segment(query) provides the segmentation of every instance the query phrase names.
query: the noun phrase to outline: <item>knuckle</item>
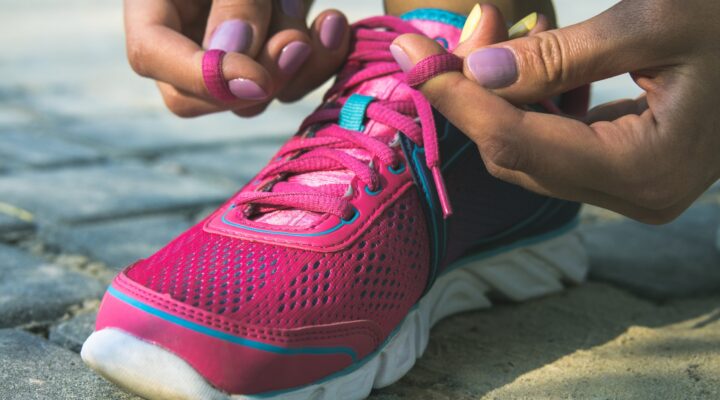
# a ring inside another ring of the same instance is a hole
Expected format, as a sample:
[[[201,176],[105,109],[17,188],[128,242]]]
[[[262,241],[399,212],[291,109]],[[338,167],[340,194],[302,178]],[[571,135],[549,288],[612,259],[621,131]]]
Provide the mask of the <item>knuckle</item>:
[[[507,135],[499,134],[491,134],[479,145],[481,154],[485,160],[501,169],[516,171],[521,171],[525,169],[527,164],[526,159],[513,139]]]
[[[520,57],[521,69],[526,69],[530,71],[533,77],[548,87],[553,86],[565,80],[567,71],[565,67],[567,46],[562,36],[554,31],[547,31],[527,38],[527,47]]]

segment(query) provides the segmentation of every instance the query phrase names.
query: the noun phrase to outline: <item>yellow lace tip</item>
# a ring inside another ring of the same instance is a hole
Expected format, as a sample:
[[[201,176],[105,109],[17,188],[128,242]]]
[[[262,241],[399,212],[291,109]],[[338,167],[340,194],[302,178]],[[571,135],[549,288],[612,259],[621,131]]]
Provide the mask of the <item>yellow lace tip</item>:
[[[459,42],[462,43],[470,37],[477,27],[482,17],[482,9],[478,3],[472,9],[464,25],[460,38]]]
[[[510,39],[513,39],[527,35],[537,25],[538,19],[538,13],[534,12],[523,18],[515,24],[509,29],[509,35]]]

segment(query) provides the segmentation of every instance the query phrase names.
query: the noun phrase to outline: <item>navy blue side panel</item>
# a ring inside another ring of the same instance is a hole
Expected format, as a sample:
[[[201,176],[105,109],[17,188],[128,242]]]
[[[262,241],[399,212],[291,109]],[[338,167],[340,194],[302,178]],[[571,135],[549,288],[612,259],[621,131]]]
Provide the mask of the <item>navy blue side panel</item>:
[[[554,230],[567,224],[576,216],[579,209],[578,204],[539,195],[512,184],[500,180],[490,175],[483,163],[476,146],[459,129],[448,123],[442,115],[436,114],[436,119],[440,136],[441,159],[443,163],[443,173],[449,194],[455,213],[447,222],[446,232],[448,240],[444,257],[440,264],[439,270],[458,259],[472,254],[478,251],[484,251],[517,240]]]

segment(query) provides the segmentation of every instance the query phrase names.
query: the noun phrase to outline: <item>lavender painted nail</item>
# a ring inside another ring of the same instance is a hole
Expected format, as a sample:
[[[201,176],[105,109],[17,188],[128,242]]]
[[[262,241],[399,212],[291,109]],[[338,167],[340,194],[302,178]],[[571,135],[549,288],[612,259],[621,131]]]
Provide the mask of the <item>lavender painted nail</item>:
[[[285,46],[281,52],[278,61],[278,67],[285,75],[295,73],[307,59],[311,51],[311,46],[303,42],[298,41],[294,41]]]
[[[323,19],[323,21],[320,30],[320,40],[323,46],[331,50],[335,50],[340,47],[344,35],[345,25],[344,18],[336,14],[332,14]]]
[[[304,18],[303,7],[303,0],[282,0],[281,5],[283,12],[287,15],[291,17],[298,18]]]
[[[392,54],[396,61],[404,72],[410,71],[414,66],[412,62],[408,56],[403,49],[399,46],[395,44],[391,44],[389,48]]]
[[[244,21],[237,19],[226,21],[217,26],[211,37],[209,44],[208,49],[217,49],[229,52],[235,52],[242,53],[248,50],[252,41],[252,27]]]
[[[229,81],[228,85],[231,92],[239,99],[254,100],[262,100],[267,98],[267,93],[256,83],[251,80],[242,78],[240,78]]]
[[[476,81],[484,87],[490,89],[496,89],[506,87],[514,83],[518,77],[517,63],[514,55],[510,50],[503,48],[491,48],[487,49],[480,49],[470,54],[467,58],[467,64]]]

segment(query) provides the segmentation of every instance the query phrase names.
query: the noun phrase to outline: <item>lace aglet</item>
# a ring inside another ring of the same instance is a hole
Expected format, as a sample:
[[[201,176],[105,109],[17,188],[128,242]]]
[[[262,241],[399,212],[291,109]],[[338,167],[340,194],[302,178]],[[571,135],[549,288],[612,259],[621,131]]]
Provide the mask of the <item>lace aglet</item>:
[[[433,178],[438,196],[444,219],[449,218],[453,213],[452,207],[447,192],[444,180],[441,173],[439,166],[431,167]]]

